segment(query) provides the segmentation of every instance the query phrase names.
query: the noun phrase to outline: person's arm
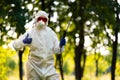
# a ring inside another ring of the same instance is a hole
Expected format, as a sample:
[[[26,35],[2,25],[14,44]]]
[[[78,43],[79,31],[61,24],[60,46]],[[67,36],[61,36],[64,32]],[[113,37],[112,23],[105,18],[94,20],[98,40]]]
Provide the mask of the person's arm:
[[[67,41],[63,38],[59,41],[57,37],[57,35],[53,36],[55,37],[54,44],[54,53],[60,54],[60,53],[64,51],[64,46],[66,42]]]
[[[58,39],[57,38],[54,42],[53,50],[55,54],[60,54],[60,48]],[[63,49],[62,50],[63,52]]]
[[[20,50],[24,48],[25,45],[26,47],[26,45],[31,43],[32,42],[32,38],[29,38],[29,35],[26,31],[26,33],[22,35],[17,39],[13,41],[12,45],[15,50]]]

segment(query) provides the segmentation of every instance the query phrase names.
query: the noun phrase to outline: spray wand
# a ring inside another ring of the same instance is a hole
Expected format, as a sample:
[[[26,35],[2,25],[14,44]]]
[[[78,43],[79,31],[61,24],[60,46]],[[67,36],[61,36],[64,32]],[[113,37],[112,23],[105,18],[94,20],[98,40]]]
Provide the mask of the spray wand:
[[[60,53],[61,54],[57,55],[57,60],[59,64],[60,73],[61,75],[61,79],[64,80],[63,71],[62,67],[63,65],[62,50],[61,48],[62,48],[60,45]],[[64,33],[62,38],[65,38],[67,33],[68,27],[69,29],[71,22],[71,18],[70,21],[69,21],[66,29]]]

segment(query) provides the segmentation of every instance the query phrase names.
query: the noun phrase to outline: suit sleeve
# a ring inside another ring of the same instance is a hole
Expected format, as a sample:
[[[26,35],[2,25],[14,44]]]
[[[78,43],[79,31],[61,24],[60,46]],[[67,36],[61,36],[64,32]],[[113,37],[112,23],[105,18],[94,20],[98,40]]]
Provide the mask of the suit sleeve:
[[[60,43],[58,39],[56,34],[54,33],[53,32],[54,36],[54,44],[53,49],[54,53],[59,54],[60,54],[60,50],[62,52],[64,49],[64,47],[60,48],[59,42]]]
[[[17,39],[12,42],[12,45],[15,50],[20,50],[22,49],[27,45],[23,43],[23,39],[26,37],[27,33],[25,33],[22,35]]]

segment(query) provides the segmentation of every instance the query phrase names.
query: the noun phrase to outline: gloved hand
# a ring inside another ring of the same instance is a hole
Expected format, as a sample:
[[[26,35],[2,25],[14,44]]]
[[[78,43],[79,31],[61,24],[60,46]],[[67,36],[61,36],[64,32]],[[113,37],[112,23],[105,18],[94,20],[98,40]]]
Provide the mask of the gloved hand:
[[[26,44],[30,44],[32,42],[32,38],[27,37],[30,35],[28,33],[27,36],[26,36],[24,40],[23,38],[23,43]]]
[[[64,46],[66,43],[65,37],[64,39],[63,37],[60,41],[60,47]]]

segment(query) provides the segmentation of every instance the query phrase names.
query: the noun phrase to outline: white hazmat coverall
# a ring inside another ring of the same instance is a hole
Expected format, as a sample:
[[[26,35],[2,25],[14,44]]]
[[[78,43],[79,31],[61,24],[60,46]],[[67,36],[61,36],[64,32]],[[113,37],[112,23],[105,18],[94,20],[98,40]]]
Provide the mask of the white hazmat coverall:
[[[25,46],[29,46],[30,48],[30,53],[28,57],[27,68],[27,80],[60,80],[59,74],[57,74],[55,69],[54,66],[54,60],[53,53],[60,53],[60,51],[59,42],[57,37],[55,33],[52,29],[47,26],[48,23],[45,23],[47,24],[43,27],[41,28],[35,27],[38,25],[36,25],[30,30],[25,33],[16,40],[14,40],[13,45],[13,47],[17,50],[18,50],[24,47]],[[25,38],[28,33],[29,35],[29,37],[32,38],[32,42],[29,44],[25,44],[23,43],[23,39]],[[46,17],[47,19],[48,17],[44,11],[41,11],[37,13],[38,18],[40,15],[41,17],[41,15]]]

